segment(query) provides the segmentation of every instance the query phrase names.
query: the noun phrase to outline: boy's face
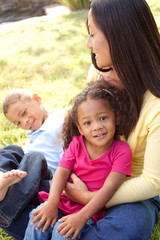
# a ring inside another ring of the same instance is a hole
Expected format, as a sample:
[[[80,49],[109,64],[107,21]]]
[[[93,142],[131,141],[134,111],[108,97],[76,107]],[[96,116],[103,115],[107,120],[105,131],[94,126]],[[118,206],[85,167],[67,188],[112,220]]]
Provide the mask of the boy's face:
[[[47,116],[47,112],[42,106],[42,102],[40,97],[38,98],[36,98],[32,97],[34,98],[30,100],[18,101],[17,103],[13,104],[10,106],[6,115],[7,118],[13,123],[19,127],[25,130],[34,130],[34,131],[38,130],[46,119],[48,115]]]

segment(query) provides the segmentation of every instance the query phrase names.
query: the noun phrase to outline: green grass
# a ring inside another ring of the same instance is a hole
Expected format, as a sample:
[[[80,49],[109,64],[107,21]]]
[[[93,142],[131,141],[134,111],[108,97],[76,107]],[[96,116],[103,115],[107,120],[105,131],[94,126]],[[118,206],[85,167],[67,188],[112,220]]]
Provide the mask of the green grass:
[[[81,11],[81,12],[50,19],[46,19],[40,18],[31,22],[20,24],[0,26],[0,67],[1,71],[0,78],[0,137],[0,148],[7,144],[15,142],[17,144],[23,145],[24,141],[24,133],[11,125],[4,117],[1,110],[1,105],[4,97],[8,90],[15,88],[23,88],[28,89],[41,95],[45,104],[48,109],[52,109],[54,107],[63,107],[69,104],[70,99],[78,93],[85,86],[86,82],[87,73],[91,62],[90,57],[90,51],[85,47],[87,39],[86,23],[87,11]]]
[[[90,52],[86,47],[87,35],[86,25],[87,11],[81,11],[51,19],[43,18],[34,18],[34,21],[21,24],[7,25],[6,26],[0,25],[0,67],[1,71],[0,78],[0,148],[9,144],[16,144],[23,147],[26,141],[25,132],[17,128],[7,121],[2,113],[2,102],[5,95],[10,89],[17,88],[24,88],[36,92],[42,96],[45,106],[49,109],[56,107],[63,107],[68,105],[71,98],[81,91],[84,87],[86,83],[87,73],[91,63]],[[160,31],[160,11],[159,0],[148,0],[148,2],[151,7]],[[150,240],[160,240],[160,223],[158,223],[155,228]],[[4,231],[0,229],[0,240],[9,240],[14,239],[6,235]]]

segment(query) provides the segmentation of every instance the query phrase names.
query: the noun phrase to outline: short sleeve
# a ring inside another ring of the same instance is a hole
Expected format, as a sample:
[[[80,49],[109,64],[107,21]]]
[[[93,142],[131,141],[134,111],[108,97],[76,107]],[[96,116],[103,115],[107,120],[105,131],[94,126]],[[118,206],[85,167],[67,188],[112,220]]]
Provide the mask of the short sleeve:
[[[122,173],[128,176],[131,176],[131,168],[132,156],[132,152],[130,148],[126,143],[121,141],[117,141],[116,144],[116,148],[115,146],[114,152],[112,170],[113,171]]]

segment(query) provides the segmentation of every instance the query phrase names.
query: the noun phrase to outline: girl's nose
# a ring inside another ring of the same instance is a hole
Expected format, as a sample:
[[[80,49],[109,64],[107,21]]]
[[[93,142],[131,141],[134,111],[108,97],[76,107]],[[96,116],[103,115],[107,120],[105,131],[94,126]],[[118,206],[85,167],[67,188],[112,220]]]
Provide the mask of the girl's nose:
[[[98,130],[102,128],[102,124],[101,123],[96,121],[97,122],[94,122],[93,128],[94,130]]]

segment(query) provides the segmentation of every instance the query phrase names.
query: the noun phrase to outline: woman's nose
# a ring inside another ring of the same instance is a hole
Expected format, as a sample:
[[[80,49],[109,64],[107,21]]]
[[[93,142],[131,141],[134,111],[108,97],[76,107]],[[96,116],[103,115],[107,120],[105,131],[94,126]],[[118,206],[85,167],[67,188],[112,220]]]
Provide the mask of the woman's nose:
[[[92,49],[92,40],[89,35],[87,42],[87,48]]]

